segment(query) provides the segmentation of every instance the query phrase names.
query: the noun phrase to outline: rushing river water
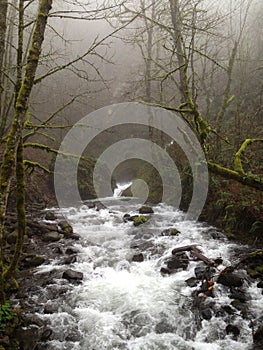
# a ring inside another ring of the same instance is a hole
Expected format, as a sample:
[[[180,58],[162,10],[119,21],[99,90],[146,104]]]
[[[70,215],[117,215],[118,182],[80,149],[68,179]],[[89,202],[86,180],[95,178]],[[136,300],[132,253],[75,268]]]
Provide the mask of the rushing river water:
[[[125,213],[138,214],[138,205],[132,204],[114,205],[114,200],[109,203],[110,209],[97,210],[83,206],[78,209],[72,208],[61,210],[82,238],[75,245],[79,252],[77,261],[69,267],[84,274],[83,282],[74,286],[72,290],[61,298],[58,312],[41,316],[51,324],[53,332],[51,340],[47,344],[48,350],[111,350],[115,349],[130,350],[206,350],[243,350],[252,348],[252,341],[251,319],[255,320],[261,316],[263,311],[263,297],[255,282],[247,283],[246,291],[249,296],[247,303],[248,316],[244,318],[241,312],[235,309],[229,314],[219,312],[232,302],[226,291],[227,287],[216,283],[214,289],[214,298],[207,297],[206,303],[214,303],[212,319],[201,319],[197,311],[193,306],[193,289],[184,282],[189,278],[194,276],[194,270],[200,262],[191,260],[186,270],[180,270],[165,277],[159,272],[166,259],[170,256],[173,248],[196,243],[208,258],[222,257],[223,263],[218,267],[218,271],[231,264],[241,248],[225,239],[223,235],[214,228],[204,224],[185,220],[183,213],[163,204],[154,207],[154,212],[147,223],[135,228],[132,222],[124,222],[123,217]],[[163,229],[176,227],[181,232],[176,237],[160,236]],[[61,269],[66,268],[54,262],[50,265],[45,265],[38,268],[38,273],[56,268]],[[227,324],[236,325],[241,332],[235,337],[225,331]],[[145,259],[140,262],[132,261],[135,253],[143,253]]]

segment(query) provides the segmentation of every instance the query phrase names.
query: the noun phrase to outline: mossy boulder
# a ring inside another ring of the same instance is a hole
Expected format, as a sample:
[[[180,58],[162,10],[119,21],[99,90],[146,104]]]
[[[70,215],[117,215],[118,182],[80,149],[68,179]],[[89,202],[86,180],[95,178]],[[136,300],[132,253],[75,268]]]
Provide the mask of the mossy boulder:
[[[178,229],[174,228],[170,228],[166,229],[161,232],[161,236],[176,236],[181,232]]]
[[[154,212],[152,208],[153,207],[147,206],[143,206],[139,209],[139,213],[142,214],[150,214],[154,213]]]
[[[22,262],[24,267],[31,268],[31,267],[35,267],[39,266],[45,262],[45,257],[43,256],[39,256],[30,254],[25,256]]]
[[[53,221],[57,219],[56,215],[52,212],[50,211],[48,211],[45,215],[45,220]]]
[[[50,232],[49,232],[42,236],[42,240],[45,242],[54,242],[58,241],[64,237],[64,235],[59,233],[56,231],[52,231]]]
[[[147,222],[148,220],[145,216],[141,215],[137,217],[135,217],[133,223],[135,227],[136,225],[136,227],[141,225]]]
[[[58,225],[62,231],[69,233],[73,233],[73,229],[71,225],[66,221],[62,221],[58,223]]]

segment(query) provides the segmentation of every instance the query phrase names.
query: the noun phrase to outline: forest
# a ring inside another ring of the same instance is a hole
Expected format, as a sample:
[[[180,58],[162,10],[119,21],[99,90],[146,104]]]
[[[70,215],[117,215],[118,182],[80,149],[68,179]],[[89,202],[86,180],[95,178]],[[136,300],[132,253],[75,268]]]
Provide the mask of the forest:
[[[192,153],[196,153],[195,168],[206,166],[209,179],[206,199],[198,220],[221,229],[230,243],[251,247],[257,258],[253,271],[257,270],[253,277],[262,279],[263,207],[263,65],[262,61],[263,45],[263,2],[259,0],[122,0],[73,1],[69,0],[0,0],[0,264],[0,349],[33,349],[29,345],[19,346],[12,332],[21,326],[22,309],[15,309],[10,301],[19,292],[22,279],[19,274],[24,268],[26,259],[35,252],[26,252],[25,245],[32,229],[46,229],[42,224],[32,223],[33,216],[43,217],[46,209],[55,208],[59,205],[56,195],[59,191],[54,178],[56,159],[63,159],[65,166],[61,171],[67,190],[64,197],[70,202],[72,182],[70,174],[72,163],[77,167],[78,187],[82,201],[98,199],[93,175],[100,155],[116,143],[137,138],[147,140],[167,153],[176,165],[182,186],[182,193],[179,208],[186,213],[189,208],[195,185],[202,182],[202,173],[197,176],[179,140],[173,139],[168,133],[151,126],[132,123],[128,116],[123,117],[123,122],[111,127],[106,122],[80,155],[62,146],[70,130],[79,129],[78,144],[85,138],[85,127],[93,127],[89,114],[115,106],[132,103],[171,116],[171,126],[181,120],[194,138]],[[157,205],[163,201],[162,172],[142,157],[129,156],[128,142],[124,149],[127,154],[111,174],[106,164],[103,164],[97,184],[103,191],[110,175],[111,195],[119,183],[131,183],[136,179],[142,179],[149,187],[148,205]],[[66,237],[72,228],[66,225],[62,229]],[[185,143],[192,143],[186,132],[182,137]],[[131,187],[124,189],[123,195],[131,196]],[[144,190],[140,182],[135,189],[137,193]],[[263,345],[263,333],[261,325],[260,332]],[[110,346],[101,349],[116,349]]]

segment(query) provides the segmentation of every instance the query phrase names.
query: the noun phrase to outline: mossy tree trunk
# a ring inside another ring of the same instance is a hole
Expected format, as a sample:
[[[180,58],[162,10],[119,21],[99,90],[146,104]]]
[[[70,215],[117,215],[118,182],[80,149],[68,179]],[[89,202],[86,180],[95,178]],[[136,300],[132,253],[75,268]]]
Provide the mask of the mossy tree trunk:
[[[3,64],[4,60],[5,48],[7,25],[7,19],[8,1],[6,0],[0,0],[0,117],[2,114],[2,97],[4,89],[3,86]],[[2,127],[2,120],[0,120],[0,130]]]
[[[1,166],[0,171],[0,247],[1,251],[0,260],[0,303],[5,302],[5,284],[8,279],[13,278],[14,272],[17,266],[22,249],[23,239],[25,231],[26,222],[25,213],[25,199],[24,172],[23,151],[22,134],[28,108],[30,96],[33,86],[36,72],[39,60],[47,22],[48,15],[52,6],[52,0],[40,0],[34,31],[32,36],[31,45],[27,58],[24,77],[20,76],[20,71],[18,66],[18,79],[16,95],[14,118],[10,130],[8,134]],[[4,223],[8,198],[10,190],[11,180],[14,174],[16,174],[17,213],[18,225],[18,236],[15,251],[10,265],[4,268],[4,253],[3,249],[4,227]],[[23,39],[20,32],[19,40]],[[21,7],[24,1],[20,1]],[[18,63],[20,61],[18,56]]]

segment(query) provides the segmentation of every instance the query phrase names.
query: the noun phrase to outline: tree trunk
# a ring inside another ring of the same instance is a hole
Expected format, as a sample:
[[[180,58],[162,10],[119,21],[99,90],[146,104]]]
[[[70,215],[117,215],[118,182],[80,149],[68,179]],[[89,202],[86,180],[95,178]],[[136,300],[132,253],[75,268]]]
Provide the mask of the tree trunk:
[[[33,86],[36,72],[41,52],[48,15],[52,5],[52,0],[39,0],[39,7],[34,30],[25,68],[25,74],[20,88],[17,94],[14,117],[5,147],[2,164],[0,170],[0,247],[1,251],[0,268],[0,303],[3,303],[5,299],[5,290],[6,272],[4,272],[3,263],[4,252],[3,251],[3,245],[4,223],[7,203],[9,195],[11,180],[16,164],[16,160],[18,160],[16,169],[17,191],[22,191],[22,193],[18,193],[17,201],[18,219],[18,225],[20,229],[20,239],[18,236],[17,249],[15,253],[13,261],[10,265],[14,266],[18,260],[21,252],[22,236],[24,235],[25,227],[24,189],[23,168],[23,147],[21,143],[23,128],[29,104],[29,99]],[[13,269],[11,266],[7,269],[9,278],[11,277]]]
[[[0,0],[0,51],[0,117],[2,114],[2,95],[4,90],[3,85],[3,71],[4,67],[3,66],[5,50],[5,43],[7,27],[7,19],[8,1],[6,0]],[[0,127],[2,123],[2,120],[0,120]]]

